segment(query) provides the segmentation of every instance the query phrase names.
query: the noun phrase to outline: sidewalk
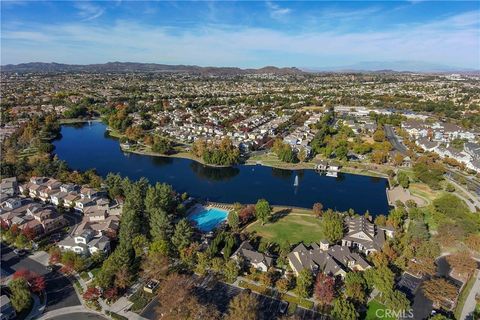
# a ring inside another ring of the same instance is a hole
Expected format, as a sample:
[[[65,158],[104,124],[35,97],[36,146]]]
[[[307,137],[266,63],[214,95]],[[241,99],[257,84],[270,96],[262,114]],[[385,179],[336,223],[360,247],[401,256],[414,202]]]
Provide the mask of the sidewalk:
[[[476,270],[476,278],[475,283],[474,283],[464,304],[460,319],[461,320],[469,319],[469,317],[472,317],[472,313],[474,312],[476,306],[476,302],[475,298],[476,294],[480,294],[480,271]]]

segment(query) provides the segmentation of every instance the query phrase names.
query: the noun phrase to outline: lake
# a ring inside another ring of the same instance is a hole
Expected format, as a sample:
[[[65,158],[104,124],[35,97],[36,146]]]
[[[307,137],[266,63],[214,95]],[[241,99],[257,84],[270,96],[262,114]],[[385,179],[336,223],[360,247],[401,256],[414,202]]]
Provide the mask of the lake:
[[[118,173],[133,180],[145,177],[152,183],[163,182],[170,184],[179,192],[186,192],[192,196],[211,201],[229,203],[237,202],[244,203],[254,203],[261,198],[267,199],[270,204],[311,208],[315,202],[320,202],[327,208],[343,211],[353,208],[357,213],[364,213],[367,209],[372,215],[387,214],[389,209],[386,195],[387,179],[349,174],[339,174],[337,178],[320,175],[313,170],[288,170],[259,166],[238,165],[228,168],[216,168],[203,165],[193,160],[167,157],[161,157],[124,153],[120,148],[119,141],[109,136],[105,124],[98,122],[87,124],[63,125],[61,131],[62,137],[54,141],[55,151],[59,158],[66,161],[72,169],[83,170],[94,168],[104,178],[109,172]],[[298,187],[294,186],[295,176],[298,176]]]

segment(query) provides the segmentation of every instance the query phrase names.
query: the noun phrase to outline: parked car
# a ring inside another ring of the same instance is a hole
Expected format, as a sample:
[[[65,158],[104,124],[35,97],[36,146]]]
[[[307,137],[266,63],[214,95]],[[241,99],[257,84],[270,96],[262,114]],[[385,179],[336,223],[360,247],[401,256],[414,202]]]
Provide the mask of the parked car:
[[[281,314],[285,314],[288,308],[289,304],[288,302],[282,301],[280,304],[279,311]]]
[[[27,252],[23,249],[14,249],[13,251],[16,255],[20,256],[24,256],[26,253]]]

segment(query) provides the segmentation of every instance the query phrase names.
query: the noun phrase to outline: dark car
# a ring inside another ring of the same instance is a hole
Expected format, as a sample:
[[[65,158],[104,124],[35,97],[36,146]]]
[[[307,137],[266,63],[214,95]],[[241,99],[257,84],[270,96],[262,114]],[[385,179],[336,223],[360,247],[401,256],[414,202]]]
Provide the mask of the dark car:
[[[279,311],[281,314],[285,314],[288,308],[289,303],[284,301],[283,300],[280,304]]]
[[[14,249],[13,251],[16,255],[20,256],[24,256],[27,252],[23,249]]]

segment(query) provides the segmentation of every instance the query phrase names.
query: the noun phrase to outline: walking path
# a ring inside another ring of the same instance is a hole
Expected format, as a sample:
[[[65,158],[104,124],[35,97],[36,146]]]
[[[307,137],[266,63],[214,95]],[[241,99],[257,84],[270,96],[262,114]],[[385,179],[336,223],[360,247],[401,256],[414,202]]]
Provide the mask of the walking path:
[[[474,284],[465,302],[461,315],[460,320],[473,319],[473,317],[472,313],[474,312],[476,305],[476,300],[475,298],[477,294],[480,294],[480,273],[478,270],[476,273],[476,279]]]
[[[448,181],[452,184],[453,184],[456,189],[460,190],[464,193],[470,198],[468,199],[467,199],[463,196],[457,193],[455,194],[464,201],[472,212],[477,212],[476,207],[480,208],[480,202],[476,196],[474,195],[468,190],[447,176]]]

